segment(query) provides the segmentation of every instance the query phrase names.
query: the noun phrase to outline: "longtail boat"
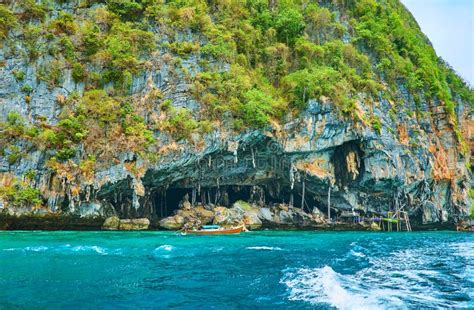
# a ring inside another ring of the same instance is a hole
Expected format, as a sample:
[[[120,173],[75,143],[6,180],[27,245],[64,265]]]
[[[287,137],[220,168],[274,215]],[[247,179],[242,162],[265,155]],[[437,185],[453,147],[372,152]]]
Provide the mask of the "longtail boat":
[[[242,232],[243,228],[243,226],[234,227],[228,228],[223,228],[217,225],[203,225],[201,229],[197,230],[186,230],[185,232],[186,234],[207,235],[211,235],[230,234],[238,234]]]

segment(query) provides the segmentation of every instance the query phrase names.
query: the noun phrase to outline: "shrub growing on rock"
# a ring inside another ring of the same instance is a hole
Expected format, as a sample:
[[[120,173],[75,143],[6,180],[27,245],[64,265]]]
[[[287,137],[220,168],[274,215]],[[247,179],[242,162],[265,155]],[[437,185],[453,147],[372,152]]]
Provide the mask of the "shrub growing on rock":
[[[6,38],[10,30],[16,28],[18,25],[18,21],[16,17],[4,4],[0,4],[0,40],[2,40]]]
[[[11,185],[3,186],[0,187],[0,197],[6,201],[13,206],[40,206],[43,202],[41,198],[39,190],[34,188],[30,187],[24,183],[18,180],[14,180]]]

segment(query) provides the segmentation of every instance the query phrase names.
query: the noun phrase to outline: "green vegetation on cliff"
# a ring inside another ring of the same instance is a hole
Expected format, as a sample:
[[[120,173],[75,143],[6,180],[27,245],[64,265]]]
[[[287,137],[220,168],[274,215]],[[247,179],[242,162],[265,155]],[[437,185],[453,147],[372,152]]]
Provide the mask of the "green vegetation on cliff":
[[[49,53],[55,59],[45,63],[36,74],[52,88],[62,82],[62,70],[70,67],[75,83],[85,83],[87,89],[104,88],[113,93],[125,95],[129,92],[133,77],[145,69],[147,56],[161,47],[169,50],[176,58],[200,55],[205,71],[193,77],[195,94],[211,119],[225,111],[235,123],[234,129],[267,126],[270,119],[278,119],[288,112],[304,108],[308,99],[327,98],[340,107],[341,112],[354,116],[355,103],[363,96],[378,100],[380,96],[396,96],[398,85],[403,84],[418,102],[421,96],[436,98],[443,102],[455,125],[453,96],[460,96],[463,100],[473,101],[473,93],[453,71],[440,60],[410,14],[397,0],[327,1],[311,2],[303,0],[207,1],[202,0],[82,1],[76,15],[62,10],[52,18],[49,13],[61,4],[50,1],[30,1],[22,0],[23,11],[13,13],[6,5],[0,5],[0,29],[3,38],[22,20],[22,36],[10,39],[22,41],[30,57],[37,58]],[[232,64],[229,71],[220,70],[222,62]],[[188,41],[183,34],[189,31],[193,34],[193,41]],[[160,30],[158,35],[154,30],[157,26]]]
[[[27,183],[30,181],[31,177],[26,176],[25,181],[14,180],[9,184],[4,186],[0,186],[0,198],[5,200],[14,206],[40,206],[43,202],[40,195],[40,191],[37,189],[32,187]]]
[[[18,24],[18,22],[16,16],[5,6],[0,4],[0,39],[3,39],[7,37],[9,30],[15,28]]]

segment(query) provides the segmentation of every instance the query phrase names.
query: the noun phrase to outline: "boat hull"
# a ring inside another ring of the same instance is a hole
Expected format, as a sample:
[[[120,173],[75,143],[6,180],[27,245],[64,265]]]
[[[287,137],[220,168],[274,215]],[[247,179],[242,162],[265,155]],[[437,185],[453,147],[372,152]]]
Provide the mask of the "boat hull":
[[[241,225],[240,227],[233,228],[227,229],[216,229],[204,230],[186,231],[187,234],[202,235],[218,235],[233,234],[237,234],[241,233],[242,229]]]

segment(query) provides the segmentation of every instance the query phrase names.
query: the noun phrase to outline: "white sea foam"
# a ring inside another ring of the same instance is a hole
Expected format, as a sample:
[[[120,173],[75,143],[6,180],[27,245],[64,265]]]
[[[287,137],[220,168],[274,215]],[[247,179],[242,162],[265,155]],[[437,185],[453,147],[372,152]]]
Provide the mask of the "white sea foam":
[[[30,246],[32,247],[18,248],[6,248],[1,250],[6,251],[19,251],[36,252],[43,252],[49,249],[48,247],[44,246]]]
[[[465,242],[461,243],[450,245],[450,247],[453,251],[453,255],[460,257],[464,259],[468,262],[472,262],[474,259],[474,242]],[[474,283],[474,263],[470,263],[465,265],[465,270],[460,272],[457,276],[462,279],[466,282]],[[474,290],[468,290],[467,294],[471,300],[474,300]]]
[[[303,268],[298,270],[294,273],[290,272],[285,275],[281,282],[288,287],[290,300],[299,300],[308,302],[312,304],[328,304],[339,309],[383,309],[376,296],[364,293],[364,290],[359,288],[357,282],[349,276],[345,276],[337,273],[330,266],[325,266],[321,268],[309,269]]]
[[[353,256],[360,257],[362,258],[367,256],[364,253],[355,251],[353,250],[351,250],[350,253]]]
[[[155,256],[162,258],[171,258],[171,254],[170,254],[175,248],[171,245],[165,244],[155,248],[154,253]]]
[[[108,254],[106,249],[98,246],[76,246],[72,248],[72,251],[77,252],[86,252],[90,251],[95,252],[102,255],[106,255]]]
[[[250,247],[246,247],[246,249],[253,250],[262,250],[271,251],[276,250],[274,251],[279,251],[283,250],[279,247],[262,246],[254,246]]]
[[[462,243],[458,243],[450,246],[455,252],[454,254],[461,257],[468,259],[474,259],[474,242],[464,242]]]
[[[465,304],[445,300],[443,291],[436,288],[436,283],[442,281],[443,276],[439,271],[427,269],[431,259],[435,252],[427,254],[426,249],[405,249],[399,251],[395,251],[384,257],[374,257],[367,255],[369,266],[360,270],[354,274],[339,274],[329,266],[314,269],[304,268],[284,271],[284,275],[280,282],[287,286],[289,299],[309,302],[314,305],[327,304],[339,309],[384,309],[388,308],[407,309],[411,305],[428,305],[441,308],[451,308]],[[352,249],[350,255],[358,255]],[[469,257],[470,253],[464,253],[465,257]]]
[[[31,247],[26,247],[25,250],[26,251],[40,252],[44,252],[44,251],[48,250],[48,247],[44,246],[35,246]]]
[[[173,250],[175,248],[171,245],[164,244],[166,245],[162,245],[156,248],[155,251],[160,251],[160,250],[164,251],[168,251],[169,252]]]

